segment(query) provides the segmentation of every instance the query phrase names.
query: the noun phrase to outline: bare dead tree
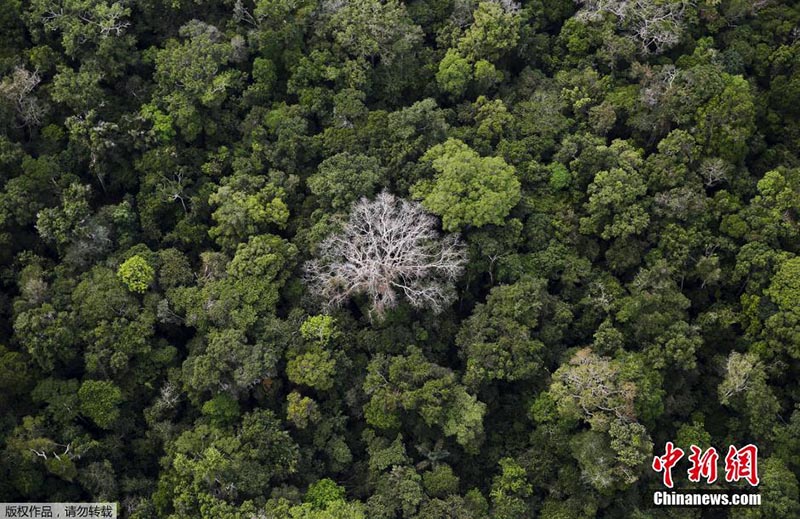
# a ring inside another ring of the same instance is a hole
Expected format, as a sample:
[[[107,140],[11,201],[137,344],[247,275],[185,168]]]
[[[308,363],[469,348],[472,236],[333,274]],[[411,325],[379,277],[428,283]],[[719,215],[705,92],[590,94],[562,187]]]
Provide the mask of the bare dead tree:
[[[587,347],[575,353],[568,363],[557,370],[553,377],[555,382],[554,389],[556,395],[565,396],[573,400],[582,411],[588,422],[607,422],[603,414],[611,415],[625,422],[635,422],[634,401],[637,389],[632,383],[621,380],[618,366],[608,358],[596,355]]]
[[[241,0],[236,0],[233,11],[233,18],[234,22],[239,23],[243,22],[251,25],[256,28],[260,27],[261,19],[254,16]]]
[[[628,4],[628,0],[575,0],[577,4],[581,4],[585,7],[577,15],[579,19],[594,21],[601,19],[605,13],[611,13],[624,20],[627,13]]]
[[[72,446],[71,442],[65,445],[51,442],[51,445],[58,447],[63,447],[64,451],[59,455],[54,448],[50,450],[53,457],[59,461],[61,461],[63,456],[69,459],[80,459],[80,454],[75,453],[73,452],[71,453]],[[29,452],[30,451],[45,460],[49,459],[45,448],[38,450],[33,448],[29,448]]]
[[[699,172],[704,181],[705,186],[709,188],[728,180],[728,175],[732,167],[727,162],[720,158],[714,157],[716,158],[707,158],[701,163]]]
[[[652,0],[574,0],[584,7],[578,14],[579,19],[591,21],[600,19],[607,13],[614,15],[622,28],[638,41],[644,53],[660,53],[678,44],[682,36],[685,10],[691,5],[689,0],[656,1]]]
[[[39,457],[41,457],[47,461],[48,457],[46,453],[42,448],[42,450],[38,450],[31,448],[28,449]]]
[[[0,97],[4,98],[13,104],[17,116],[20,121],[22,127],[39,125],[46,110],[33,93],[34,89],[42,82],[37,70],[31,71],[19,66],[0,83]]]
[[[188,213],[188,209],[185,198],[186,197],[185,190],[186,184],[183,171],[179,170],[168,175],[164,173],[159,174],[162,180],[158,187],[159,191],[167,201],[179,201],[183,209],[184,213]]]
[[[605,312],[609,311],[615,299],[614,295],[608,289],[602,281],[595,281],[590,285],[588,295],[588,301],[593,305],[600,308]]]
[[[442,238],[436,230],[437,219],[424,211],[420,204],[398,198],[384,191],[373,201],[363,198],[353,206],[349,219],[341,231],[328,237],[320,246],[321,257],[306,264],[306,282],[313,293],[326,301],[326,306],[339,306],[358,293],[367,295],[371,304],[370,316],[382,317],[387,310],[397,305],[399,294],[404,295],[411,305],[418,308],[428,308],[438,313],[455,299],[454,282],[462,273],[467,254],[455,233]]]
[[[78,17],[84,22],[96,26],[104,38],[111,35],[116,36],[121,36],[132,23],[121,18],[129,14],[119,3],[115,3],[103,12],[102,16],[96,18],[82,13]]]
[[[657,54],[677,45],[682,40],[684,13],[689,3],[683,0],[674,2],[655,2],[651,0],[635,0],[631,9],[632,29],[639,40],[644,53],[651,51]]]
[[[653,71],[650,67],[644,66],[640,67],[643,76],[641,82],[642,87],[640,92],[640,98],[643,104],[651,108],[657,106],[671,91],[674,82],[678,74],[678,69],[673,65],[666,65],[657,71]]]
[[[762,366],[755,354],[749,353],[742,354],[734,351],[730,354],[724,367],[724,377],[722,382],[718,387],[718,393],[720,401],[723,405],[729,405],[730,399],[740,393],[747,391],[753,384],[753,379],[761,373],[763,377]]]
[[[87,25],[94,26],[103,38],[110,36],[121,36],[131,24],[129,21],[122,19],[130,15],[130,8],[124,6],[124,2],[115,2],[111,5],[105,4],[98,5],[93,9],[73,9],[67,8],[60,2],[52,2],[41,15],[41,21],[47,30],[57,30],[68,22],[63,21],[72,16]],[[87,40],[84,36],[82,40]]]
[[[166,408],[174,408],[179,402],[181,398],[181,394],[179,388],[173,383],[168,381],[161,388],[159,399]]]

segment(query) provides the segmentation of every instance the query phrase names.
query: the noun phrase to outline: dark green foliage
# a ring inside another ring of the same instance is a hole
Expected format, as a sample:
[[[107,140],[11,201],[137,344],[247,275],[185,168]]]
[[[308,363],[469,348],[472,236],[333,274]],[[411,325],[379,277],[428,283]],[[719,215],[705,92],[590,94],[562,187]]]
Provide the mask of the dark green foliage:
[[[110,428],[118,417],[119,413],[118,406],[123,400],[121,391],[112,382],[104,381],[86,380],[81,386],[78,392],[78,396],[81,412],[92,420],[99,426],[106,429]]]

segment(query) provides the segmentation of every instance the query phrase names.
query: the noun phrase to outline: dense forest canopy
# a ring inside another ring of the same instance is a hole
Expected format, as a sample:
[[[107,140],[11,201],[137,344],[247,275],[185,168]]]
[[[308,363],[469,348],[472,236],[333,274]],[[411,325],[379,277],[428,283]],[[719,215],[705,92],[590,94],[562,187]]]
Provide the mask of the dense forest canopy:
[[[681,449],[757,445],[762,507],[714,509],[715,518],[797,518],[800,506],[800,2],[775,0],[80,0],[2,0],[0,15],[0,501],[116,501],[124,518],[355,519],[688,518],[709,516],[709,508],[653,508],[653,489],[664,488],[651,463],[669,441]],[[682,464],[673,473],[678,489],[748,488],[747,482],[691,483]]]

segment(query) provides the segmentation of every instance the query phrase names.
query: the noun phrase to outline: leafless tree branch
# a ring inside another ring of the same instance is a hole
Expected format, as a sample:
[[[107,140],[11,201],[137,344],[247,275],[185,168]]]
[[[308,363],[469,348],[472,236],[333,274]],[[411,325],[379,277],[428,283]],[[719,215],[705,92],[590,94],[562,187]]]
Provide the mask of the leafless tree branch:
[[[353,206],[350,217],[341,232],[328,237],[321,245],[321,257],[306,264],[306,280],[311,291],[325,300],[329,306],[339,306],[357,294],[367,294],[372,305],[371,312],[379,317],[396,305],[401,294],[415,307],[428,308],[438,313],[454,300],[453,282],[461,275],[467,254],[455,234],[441,238],[436,230],[437,219],[423,210],[419,203],[402,200],[384,191],[373,201],[363,198]]]

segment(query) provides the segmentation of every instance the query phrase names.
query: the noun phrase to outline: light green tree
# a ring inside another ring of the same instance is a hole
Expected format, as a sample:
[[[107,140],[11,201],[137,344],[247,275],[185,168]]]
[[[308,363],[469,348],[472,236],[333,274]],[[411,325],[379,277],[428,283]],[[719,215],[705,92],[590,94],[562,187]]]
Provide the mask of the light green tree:
[[[511,210],[520,199],[521,186],[513,166],[508,165],[501,157],[482,157],[463,142],[457,139],[450,139],[444,143],[434,146],[423,156],[422,161],[429,164],[435,173],[433,179],[421,181],[411,188],[414,197],[421,200],[424,207],[441,217],[444,230],[453,231],[469,226],[478,227],[489,224],[502,225]]]
[[[118,276],[129,290],[136,293],[145,293],[155,279],[155,271],[145,258],[137,254],[129,258],[119,266],[117,273]]]

